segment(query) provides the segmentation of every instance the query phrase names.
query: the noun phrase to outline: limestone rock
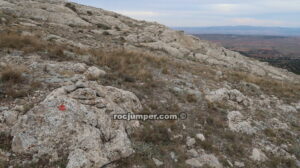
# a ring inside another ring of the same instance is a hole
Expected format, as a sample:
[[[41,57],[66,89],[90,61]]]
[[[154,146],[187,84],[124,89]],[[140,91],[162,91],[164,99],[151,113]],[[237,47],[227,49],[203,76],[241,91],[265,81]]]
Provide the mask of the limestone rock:
[[[248,134],[252,134],[256,132],[256,130],[252,127],[250,122],[244,119],[244,116],[238,111],[231,111],[233,112],[229,112],[228,116],[227,114],[228,122],[228,123],[230,130],[237,132],[240,132]]]
[[[278,108],[284,113],[296,113],[297,111],[297,110],[294,106],[288,105],[279,105]]]
[[[296,103],[294,103],[296,109],[299,110],[300,110],[300,102]]]
[[[19,113],[16,111],[4,111],[3,114],[4,121],[7,125],[11,126],[15,124],[18,118]]]
[[[86,70],[86,64],[82,63],[77,63],[72,67],[74,67],[74,71],[80,73],[84,73]]]
[[[163,165],[164,163],[161,161],[155,158],[152,158],[152,159],[157,167],[159,167]]]
[[[7,67],[7,64],[3,62],[0,62],[0,68],[4,68]]]
[[[191,166],[196,168],[201,167],[205,165],[209,165],[210,167],[217,168],[221,168],[223,167],[216,157],[214,155],[210,154],[204,154],[199,157],[186,160],[185,163]]]
[[[269,127],[273,129],[278,129],[276,130],[280,129],[285,130],[289,128],[287,124],[285,123],[283,123],[276,118],[273,118],[269,120],[268,123]]]
[[[141,105],[137,97],[130,92],[111,87],[106,87],[99,85],[95,82],[84,82],[85,88],[78,88],[68,94],[64,88],[60,88],[49,94],[45,100],[31,110],[26,114],[20,117],[17,123],[13,128],[11,133],[13,137],[12,150],[17,153],[24,154],[36,154],[37,157],[41,157],[44,155],[49,155],[53,158],[62,151],[67,154],[69,159],[68,168],[91,167],[100,167],[118,159],[131,155],[134,151],[131,147],[131,143],[127,136],[135,126],[139,126],[137,122],[129,122],[113,120],[113,114],[123,114],[137,112],[141,109]],[[98,97],[99,94],[104,95],[104,97]]]
[[[196,140],[194,138],[188,137],[187,136],[186,145],[189,147],[193,146],[196,142]]]
[[[195,158],[191,158],[193,159],[189,159],[185,161],[185,163],[193,167],[202,167],[203,165],[203,163],[202,163]]]
[[[197,138],[202,141],[205,141],[205,136],[202,134],[200,133],[196,135]]]
[[[241,167],[245,167],[245,164],[242,162],[235,161],[234,164],[235,166],[241,168]]]
[[[99,69],[99,68],[92,66],[94,67],[87,68],[89,69],[85,72],[85,76],[89,79],[95,80],[100,78],[101,77],[105,76],[106,74],[106,72],[102,70]]]
[[[178,162],[178,159],[175,153],[173,151],[172,153],[171,151],[170,156],[174,161],[174,162]]]
[[[252,160],[257,161],[263,161],[267,160],[267,158],[265,154],[260,150],[256,148],[254,148],[252,152],[252,155],[250,157]]]
[[[187,155],[191,157],[195,158],[199,156],[198,152],[194,149],[191,149],[187,151]]]
[[[226,88],[222,88],[215,91],[212,91],[208,93],[207,94],[205,97],[209,102],[216,102],[227,101],[231,101],[239,104],[246,105],[250,105],[250,102],[247,97],[243,95],[240,91],[235,89],[231,90],[230,90]]]

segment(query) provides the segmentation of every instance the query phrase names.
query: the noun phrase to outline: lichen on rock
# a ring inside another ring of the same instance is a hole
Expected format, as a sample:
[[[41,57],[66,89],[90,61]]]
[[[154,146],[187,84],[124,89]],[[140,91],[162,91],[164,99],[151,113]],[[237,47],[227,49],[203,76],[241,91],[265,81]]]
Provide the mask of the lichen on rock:
[[[80,87],[69,93],[63,87],[53,91],[46,99],[27,113],[19,118],[12,130],[13,141],[12,146],[13,152],[24,154],[31,154],[38,158],[47,155],[54,157],[62,151],[67,154],[69,159],[68,168],[91,167],[100,167],[121,158],[130,156],[134,151],[131,147],[131,143],[128,137],[129,132],[138,125],[138,121],[126,122],[113,120],[112,114],[123,114],[137,112],[141,109],[141,105],[137,97],[130,92],[111,87],[106,87],[99,85],[95,82],[84,82],[85,88]],[[58,108],[63,105],[64,109]]]

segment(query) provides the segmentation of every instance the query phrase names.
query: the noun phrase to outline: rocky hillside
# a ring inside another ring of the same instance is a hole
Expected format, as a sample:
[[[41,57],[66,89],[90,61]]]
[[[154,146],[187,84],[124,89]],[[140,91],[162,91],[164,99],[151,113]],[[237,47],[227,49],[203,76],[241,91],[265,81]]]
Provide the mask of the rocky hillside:
[[[246,57],[234,52],[159,24],[135,20],[112,12],[68,2],[63,0],[0,0],[0,167],[51,168],[62,167],[73,168],[146,168],[163,167],[167,168],[228,167],[268,167],[273,168],[300,167],[300,77],[292,73]],[[113,120],[114,114],[187,114],[187,119],[183,120],[129,121]]]

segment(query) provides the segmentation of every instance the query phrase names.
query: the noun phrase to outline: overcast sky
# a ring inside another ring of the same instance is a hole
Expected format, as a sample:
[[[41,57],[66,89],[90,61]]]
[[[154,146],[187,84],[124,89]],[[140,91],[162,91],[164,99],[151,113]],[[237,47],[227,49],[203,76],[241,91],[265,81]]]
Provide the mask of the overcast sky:
[[[177,26],[231,26],[240,25],[263,26],[299,27],[300,27],[300,0],[71,0],[71,1],[83,4],[117,12],[137,19],[151,21],[155,21],[172,27]]]

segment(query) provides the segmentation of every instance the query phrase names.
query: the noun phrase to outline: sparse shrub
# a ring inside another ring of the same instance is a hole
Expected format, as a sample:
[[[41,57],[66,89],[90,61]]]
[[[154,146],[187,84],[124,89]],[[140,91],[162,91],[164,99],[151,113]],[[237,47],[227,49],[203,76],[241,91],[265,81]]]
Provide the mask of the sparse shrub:
[[[148,128],[141,130],[140,134],[137,132],[138,133],[133,136],[142,136],[139,138],[142,138],[141,141],[146,143],[155,144],[166,144],[171,143],[171,140],[169,134],[167,130],[163,125],[158,125],[160,126],[156,126],[153,128],[148,127]],[[145,132],[146,131],[148,132]]]
[[[209,141],[205,140],[207,141],[202,141],[200,142],[200,146],[205,150],[211,152],[213,152],[217,150],[213,145],[213,142],[211,141]]]
[[[126,43],[126,39],[125,38],[121,36],[120,38],[119,36],[119,41],[124,43],[125,41]]]
[[[50,45],[48,49],[48,54],[49,58],[53,59],[64,60],[68,60],[68,59],[64,52],[65,48],[61,46],[51,45]]]
[[[94,14],[90,11],[87,11],[87,14],[91,16],[92,15]]]
[[[123,75],[123,78],[125,82],[129,82],[132,83],[136,81],[137,80],[133,77],[127,75]]]
[[[241,144],[234,143],[230,143],[225,146],[225,150],[226,154],[229,154],[227,155],[231,156],[245,157],[246,152],[243,146],[241,146]]]
[[[25,66],[21,65],[8,65],[7,67],[0,70],[0,85],[4,94],[12,98],[18,98],[27,96],[29,93],[41,87],[42,86],[40,82],[34,81],[29,80],[27,77],[30,73]]]
[[[169,74],[169,71],[167,67],[165,67],[162,69],[162,73],[165,74]]]
[[[223,128],[227,126],[226,123],[226,119],[221,118],[221,116],[213,116],[212,114],[210,115],[206,118],[206,122],[210,127],[217,128]]]
[[[102,34],[106,36],[111,35],[109,32],[105,31],[102,33]]]
[[[77,12],[76,6],[74,4],[70,3],[66,3],[65,6],[66,7],[70,9],[75,12]]]
[[[1,70],[0,71],[0,81],[4,82],[5,83],[15,84],[19,83],[24,82],[25,79],[23,75],[22,74],[27,70],[23,67],[10,65],[11,66],[7,66],[5,69]]]
[[[11,150],[11,146],[12,138],[9,134],[1,132],[0,133],[0,149],[4,150],[5,151],[9,151]]]
[[[269,137],[276,137],[276,133],[270,128],[266,128],[264,131],[265,135]]]
[[[17,89],[13,87],[6,87],[5,90],[5,94],[10,97],[13,98],[17,98],[26,97],[28,95],[29,91],[30,90],[24,89]]]
[[[197,102],[197,98],[196,95],[192,94],[188,94],[186,97],[186,99],[189,103],[193,103]]]
[[[9,32],[7,33],[1,33],[0,36],[1,36],[0,41],[0,48],[9,48],[21,50],[27,53],[35,51],[41,51],[45,46],[44,44],[39,41],[36,37],[32,36],[24,36],[20,34],[13,32]]]
[[[121,28],[117,26],[114,28],[118,31],[121,31]]]
[[[111,27],[107,25],[100,23],[98,23],[96,24],[99,29],[107,30],[111,29]]]
[[[30,87],[33,89],[39,88],[42,87],[42,83],[38,81],[31,81],[30,83]]]

